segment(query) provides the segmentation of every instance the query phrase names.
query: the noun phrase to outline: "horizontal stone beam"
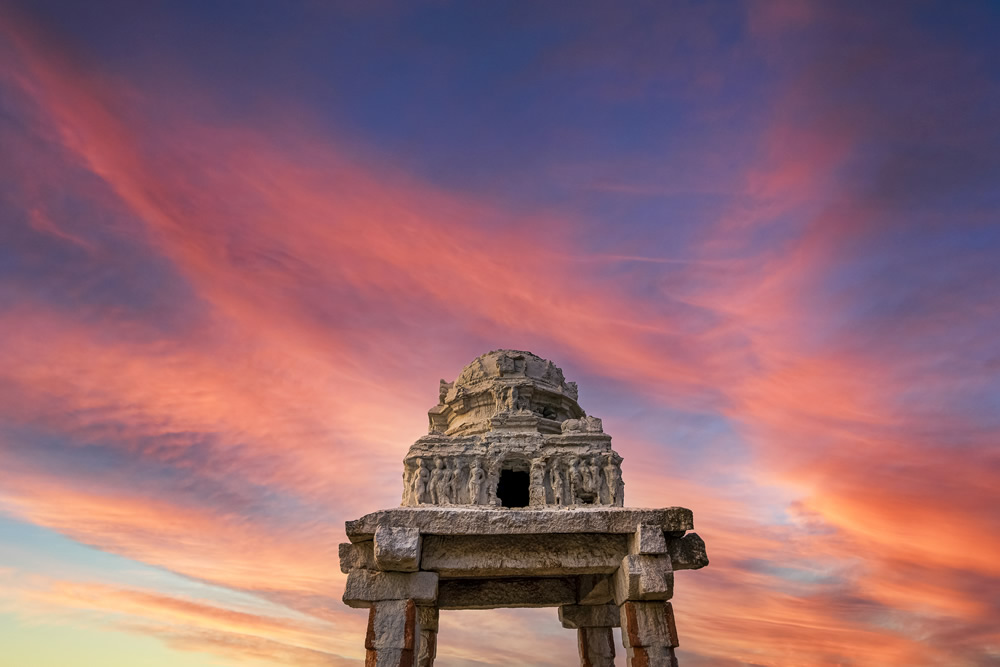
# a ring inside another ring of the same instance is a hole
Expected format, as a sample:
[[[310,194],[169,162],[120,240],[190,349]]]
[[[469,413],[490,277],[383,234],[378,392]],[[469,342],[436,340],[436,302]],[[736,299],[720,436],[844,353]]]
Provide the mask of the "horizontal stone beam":
[[[693,516],[690,510],[680,507],[656,509],[644,509],[609,507],[580,507],[569,510],[547,509],[488,509],[481,507],[416,506],[377,511],[345,524],[346,532],[351,543],[372,540],[378,525],[417,529],[423,535],[520,535],[566,533],[599,533],[632,534],[640,524],[656,526],[670,533],[682,533],[693,528]]]
[[[439,586],[437,607],[448,610],[508,608],[515,607],[547,607],[560,606],[576,603],[576,582],[571,578],[508,578],[491,580],[457,579],[441,581]]]
[[[355,569],[349,573],[342,602],[351,607],[360,608],[369,608],[373,602],[411,599],[418,603],[431,604],[436,599],[438,591],[438,574],[431,572],[402,573],[398,572],[383,572],[361,569]]]
[[[575,629],[597,627],[619,627],[620,623],[619,607],[614,604],[605,604],[603,605],[565,605],[559,608],[559,618],[564,628]]]
[[[597,605],[609,603],[613,601],[613,575],[583,575],[578,578],[578,603],[582,605]]]
[[[438,572],[443,578],[462,577],[560,576],[588,574],[610,574],[616,570],[627,551],[627,536],[615,534],[559,534],[546,535],[495,535],[473,536],[461,535],[439,536],[430,535],[424,538],[420,569]]]

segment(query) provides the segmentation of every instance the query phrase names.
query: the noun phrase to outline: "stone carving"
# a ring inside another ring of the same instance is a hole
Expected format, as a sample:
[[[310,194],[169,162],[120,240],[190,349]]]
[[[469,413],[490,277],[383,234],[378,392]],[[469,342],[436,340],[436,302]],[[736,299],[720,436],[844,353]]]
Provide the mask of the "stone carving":
[[[498,506],[500,503],[497,493],[499,484],[499,462],[494,462],[490,467],[487,476],[487,504]]]
[[[501,350],[483,355],[466,366],[454,382],[439,382],[439,404],[429,411],[430,433],[416,441],[404,461],[404,506],[437,505],[441,504],[495,506],[507,504],[498,495],[498,488],[511,489],[500,482],[509,461],[521,461],[519,469],[528,473],[528,488],[523,497],[529,507],[595,505],[621,505],[620,458],[611,448],[611,438],[604,433],[601,419],[585,415],[577,402],[575,385],[566,381],[559,367],[528,352]]]
[[[456,503],[460,502],[460,492],[463,491],[461,482],[464,466],[461,461],[457,461],[449,481],[448,492],[448,496],[449,502]]]
[[[486,481],[486,474],[481,465],[479,460],[475,459],[471,467],[468,487],[470,499],[470,504],[477,505],[482,503],[482,492],[483,486]]]
[[[588,464],[589,476],[589,491],[593,495],[596,504],[601,504],[601,493],[602,483],[601,468],[599,463],[597,457],[591,457]]]
[[[550,474],[550,484],[553,495],[553,503],[556,505],[563,505],[565,494],[565,478],[562,471],[562,464],[558,459],[554,459],[551,465]]]
[[[616,464],[612,456],[608,454],[604,468],[609,500],[609,504],[613,506],[622,506],[623,494],[623,483],[621,473],[620,466]]]
[[[534,506],[546,505],[545,470],[545,463],[543,459],[536,459],[532,462],[530,472],[529,501],[529,505]]]
[[[671,604],[675,572],[708,565],[704,541],[692,532],[693,514],[684,508],[624,509],[621,457],[614,451],[600,419],[587,416],[578,404],[578,390],[555,365],[528,352],[500,350],[482,355],[464,368],[454,383],[440,381],[439,403],[428,412],[430,433],[416,441],[404,459],[402,508],[374,512],[345,525],[350,543],[339,546],[340,568],[347,576],[343,600],[349,606],[369,609],[365,665],[404,667],[433,667],[436,651],[439,609],[558,606],[563,626],[576,629],[581,666],[614,667],[614,627],[620,627],[629,667],[676,667],[677,636]]]
[[[581,462],[578,457],[574,457],[570,463],[569,472],[568,474],[570,487],[570,497],[573,504],[579,504],[582,502],[581,497],[581,493],[583,490],[583,478],[581,470]]]
[[[445,477],[446,471],[444,462],[440,457],[435,459],[434,463],[435,467],[430,475],[431,495],[431,502],[434,504],[447,504],[446,500],[447,482]]]
[[[596,417],[585,416],[578,419],[568,419],[563,422],[561,428],[564,433],[578,432],[589,433],[603,433],[603,425],[602,420]]]
[[[414,504],[422,504],[428,502],[428,486],[430,474],[422,459],[417,459],[417,467],[412,479],[412,497]]]

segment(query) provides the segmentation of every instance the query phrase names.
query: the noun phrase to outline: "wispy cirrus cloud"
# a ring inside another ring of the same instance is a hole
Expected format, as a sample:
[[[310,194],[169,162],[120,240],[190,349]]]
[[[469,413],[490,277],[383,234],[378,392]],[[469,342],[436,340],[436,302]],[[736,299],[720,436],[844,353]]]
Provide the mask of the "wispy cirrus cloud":
[[[334,659],[304,629],[329,622],[349,657],[359,621],[336,606],[342,580],[333,555],[343,518],[395,501],[402,450],[421,431],[435,380],[491,346],[528,347],[626,394],[604,417],[625,457],[651,464],[629,470],[629,499],[661,504],[663,480],[672,480],[670,501],[693,506],[713,559],[712,568],[684,578],[677,599],[685,652],[693,660],[763,663],[984,664],[996,642],[996,552],[996,369],[996,235],[992,228],[996,130],[982,110],[999,97],[981,64],[955,45],[888,13],[861,27],[849,12],[816,6],[749,8],[740,52],[776,64],[766,103],[753,109],[754,134],[727,131],[747,153],[727,160],[717,138],[702,138],[708,156],[683,177],[681,192],[728,193],[693,231],[650,225],[629,237],[566,206],[531,214],[408,176],[388,158],[352,152],[301,109],[254,110],[237,119],[211,116],[212,94],[171,96],[187,83],[112,77],[25,17],[6,21],[8,61],[0,75],[11,104],[1,136],[23,148],[10,168],[11,235],[24,256],[0,320],[3,511],[98,548],[282,603],[314,619],[291,625],[159,595],[63,585],[50,604],[76,610],[106,604],[122,615],[139,608],[152,619],[131,625],[178,647],[302,664]],[[627,439],[636,405],[703,417],[726,434],[702,439],[709,451],[691,464],[693,445],[665,437]],[[602,44],[572,43],[545,58],[539,71],[577,72],[601,61],[627,72],[638,55],[617,60],[617,26]],[[518,647],[494,644],[498,661],[559,660],[534,649],[551,639],[516,613],[489,621],[524,638]],[[631,83],[590,89],[612,100],[645,99],[664,75],[654,51]],[[456,643],[441,642],[442,657],[470,661],[481,639],[448,625]],[[540,169],[586,183],[592,168],[568,171],[556,155]],[[625,169],[611,196],[635,193],[637,168]],[[53,203],[50,182],[60,182],[71,204]],[[691,36],[710,53],[717,30]],[[802,60],[792,67],[779,51],[794,47]],[[727,480],[692,480],[716,467]],[[928,138],[928,125],[962,129]],[[739,58],[728,52],[712,62],[728,68]],[[927,81],[962,95],[944,100]],[[727,84],[695,76],[695,89]],[[708,168],[726,164],[724,179]]]

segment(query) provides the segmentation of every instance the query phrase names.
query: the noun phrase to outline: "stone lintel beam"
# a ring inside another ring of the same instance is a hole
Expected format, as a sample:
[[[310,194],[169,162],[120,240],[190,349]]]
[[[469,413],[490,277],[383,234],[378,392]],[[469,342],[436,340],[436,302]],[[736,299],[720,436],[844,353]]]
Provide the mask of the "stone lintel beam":
[[[431,572],[402,573],[398,572],[382,572],[356,568],[349,573],[345,588],[343,600],[346,605],[357,608],[369,608],[373,602],[413,599],[417,604],[433,604],[438,594],[438,574]]]
[[[628,555],[622,561],[613,581],[613,591],[616,604],[620,605],[627,600],[669,600],[673,595],[673,573],[669,555]]]
[[[367,569],[372,570],[377,569],[375,561],[372,540],[367,542],[351,543],[343,543],[339,544],[339,552],[340,566],[341,570],[344,574],[348,574],[352,569]]]
[[[690,533],[679,538],[675,538],[668,541],[668,551],[670,555],[673,570],[698,569],[708,566],[709,562],[704,541],[695,533]]]
[[[460,535],[438,536],[430,535],[424,538],[420,569],[438,572],[444,578],[463,577],[560,576],[590,574],[611,574],[617,569],[626,550],[626,536],[615,534],[553,534],[549,535],[490,535],[478,536]],[[376,559],[378,554],[378,540],[376,536]]]
[[[581,667],[614,667],[615,648],[612,627],[588,627],[578,629],[578,647]]]
[[[612,580],[613,576],[603,575],[583,575],[579,577],[578,588],[578,603],[582,605],[598,605],[613,602],[613,584]]]
[[[461,609],[486,609],[516,607],[550,607],[574,604],[576,600],[576,583],[573,578],[507,578],[482,580],[468,579],[457,579],[440,581],[437,605],[440,609],[452,610]]]
[[[618,606],[610,604],[602,605],[565,605],[559,608],[559,618],[564,628],[574,629],[604,627],[611,628],[620,626],[620,615]]]
[[[634,533],[629,536],[629,553],[646,555],[663,554],[668,553],[668,547],[663,528],[659,525],[643,524],[639,524]]]
[[[374,559],[378,570],[414,572],[419,569],[421,554],[421,537],[419,529],[380,525],[376,527],[374,538]]]
[[[345,528],[350,542],[361,542],[374,539],[375,530],[380,525],[418,529],[422,535],[514,535],[568,533],[598,533],[633,534],[639,524],[655,525],[671,533],[682,533],[693,528],[692,512],[685,508],[642,509],[600,506],[566,509],[533,509],[487,508],[483,506],[451,507],[447,506],[418,506],[381,510],[346,523]]]

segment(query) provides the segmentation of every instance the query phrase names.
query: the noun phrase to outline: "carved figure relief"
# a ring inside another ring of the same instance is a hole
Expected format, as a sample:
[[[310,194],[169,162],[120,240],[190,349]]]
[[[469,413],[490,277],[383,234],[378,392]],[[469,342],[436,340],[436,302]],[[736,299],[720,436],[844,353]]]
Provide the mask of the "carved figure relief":
[[[413,504],[423,504],[428,502],[428,485],[430,474],[422,459],[417,459],[417,466],[413,475],[412,482],[412,500]]]
[[[596,503],[601,503],[601,491],[602,485],[600,464],[597,457],[591,457],[589,463],[589,471],[590,491],[593,495]]]
[[[443,504],[446,487],[444,480],[444,461],[439,457],[434,460],[434,469],[430,474],[431,502],[434,504]]]
[[[486,474],[479,460],[477,459],[473,461],[470,472],[468,487],[470,499],[470,504],[477,505],[481,503],[481,499],[483,486],[486,480]]]
[[[580,468],[581,462],[579,457],[574,457],[570,464],[568,478],[569,476],[570,491],[569,496],[571,500],[571,504],[577,504],[582,502],[581,495],[581,491],[583,491],[583,480]]]
[[[449,502],[456,503],[460,503],[460,492],[463,491],[461,482],[464,468],[464,464],[459,460],[455,465],[452,475],[449,481],[448,496]]]
[[[534,506],[545,505],[546,501],[545,476],[545,464],[544,459],[539,458],[532,461],[529,476],[529,504]]]
[[[550,470],[550,484],[553,495],[553,503],[556,505],[564,505],[564,485],[565,479],[561,470],[562,466],[560,461],[557,459],[552,462]]]
[[[608,455],[604,468],[609,497],[609,501],[612,506],[619,506],[623,500],[623,485],[620,467],[615,462],[612,456]]]
[[[501,503],[500,502],[497,492],[499,484],[500,471],[499,470],[499,462],[494,462],[490,467],[487,477],[487,504],[497,506]]]

